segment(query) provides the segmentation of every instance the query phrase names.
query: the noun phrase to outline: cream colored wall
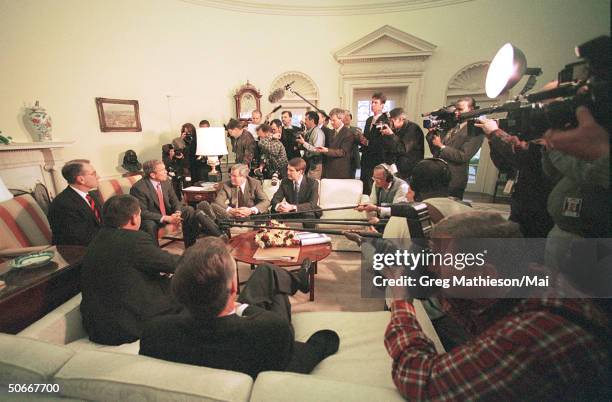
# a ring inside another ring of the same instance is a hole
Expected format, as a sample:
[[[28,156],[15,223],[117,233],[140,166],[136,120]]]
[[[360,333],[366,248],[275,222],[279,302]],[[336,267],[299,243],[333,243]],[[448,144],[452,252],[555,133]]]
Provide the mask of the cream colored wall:
[[[50,112],[54,125],[54,140],[76,142],[65,152],[66,158],[85,157],[91,158],[101,176],[118,175],[119,155],[128,148],[135,149],[141,160],[159,156],[160,145],[175,137],[182,123],[206,118],[218,125],[234,115],[233,91],[248,79],[264,93],[263,110],[269,111],[268,88],[274,78],[286,70],[299,70],[313,78],[319,87],[322,108],[328,109],[339,104],[338,65],[333,58],[334,52],[385,24],[393,26],[439,46],[428,62],[421,112],[436,108],[444,102],[446,85],[455,72],[469,63],[489,59],[504,42],[509,41],[524,50],[530,64],[544,68],[541,84],[553,78],[565,63],[573,61],[573,46],[597,35],[609,32],[609,2],[596,0],[479,0],[446,7],[383,15],[340,17],[265,16],[206,8],[177,0],[0,0],[0,130],[18,141],[32,141],[22,121],[24,106],[38,99]],[[139,99],[143,133],[100,133],[94,97]]]

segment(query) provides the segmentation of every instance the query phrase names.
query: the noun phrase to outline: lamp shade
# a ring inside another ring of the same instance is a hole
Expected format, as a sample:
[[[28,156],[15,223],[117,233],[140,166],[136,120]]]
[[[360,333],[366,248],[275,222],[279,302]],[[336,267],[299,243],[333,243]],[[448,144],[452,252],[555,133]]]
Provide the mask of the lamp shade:
[[[525,56],[521,50],[515,47],[511,43],[507,43],[499,49],[488,68],[485,85],[486,95],[490,98],[495,98],[505,91],[509,90],[520,80],[527,70],[527,65]]]
[[[228,153],[226,142],[225,131],[224,127],[208,127],[206,128],[197,128],[196,130],[197,142],[196,155],[209,156],[227,155]]]
[[[4,183],[1,177],[0,178],[0,202],[2,202],[13,198],[13,195],[8,189]]]

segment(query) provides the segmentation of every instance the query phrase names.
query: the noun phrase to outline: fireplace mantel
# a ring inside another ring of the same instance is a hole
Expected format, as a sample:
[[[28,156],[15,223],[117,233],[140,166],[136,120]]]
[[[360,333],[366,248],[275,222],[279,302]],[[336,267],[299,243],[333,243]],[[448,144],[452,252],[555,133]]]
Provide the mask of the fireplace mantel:
[[[0,152],[4,151],[27,150],[42,149],[63,148],[67,147],[73,144],[75,142],[30,142],[26,143],[12,143],[8,145],[0,145]]]
[[[12,143],[8,145],[0,145],[0,174],[8,188],[32,189],[36,182],[43,182],[53,197],[66,185],[60,172],[63,161],[62,152],[64,148],[71,146],[74,142],[33,142],[29,143]]]

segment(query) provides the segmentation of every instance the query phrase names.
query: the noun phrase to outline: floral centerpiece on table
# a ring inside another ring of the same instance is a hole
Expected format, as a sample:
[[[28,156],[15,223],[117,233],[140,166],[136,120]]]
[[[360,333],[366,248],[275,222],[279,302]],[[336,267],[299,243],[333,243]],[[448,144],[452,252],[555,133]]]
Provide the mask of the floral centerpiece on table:
[[[300,244],[299,241],[295,238],[295,234],[293,230],[289,230],[287,226],[275,220],[271,220],[264,225],[267,226],[274,226],[274,229],[264,228],[259,229],[255,236],[255,242],[260,248],[279,247],[286,247]]]

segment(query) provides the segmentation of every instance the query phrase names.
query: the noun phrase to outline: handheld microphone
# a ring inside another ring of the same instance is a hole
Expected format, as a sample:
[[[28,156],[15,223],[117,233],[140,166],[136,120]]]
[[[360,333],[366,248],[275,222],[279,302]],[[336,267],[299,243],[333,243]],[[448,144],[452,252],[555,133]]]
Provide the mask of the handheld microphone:
[[[270,114],[274,113],[283,107],[281,106],[283,105],[279,105],[275,107],[270,113]]]

